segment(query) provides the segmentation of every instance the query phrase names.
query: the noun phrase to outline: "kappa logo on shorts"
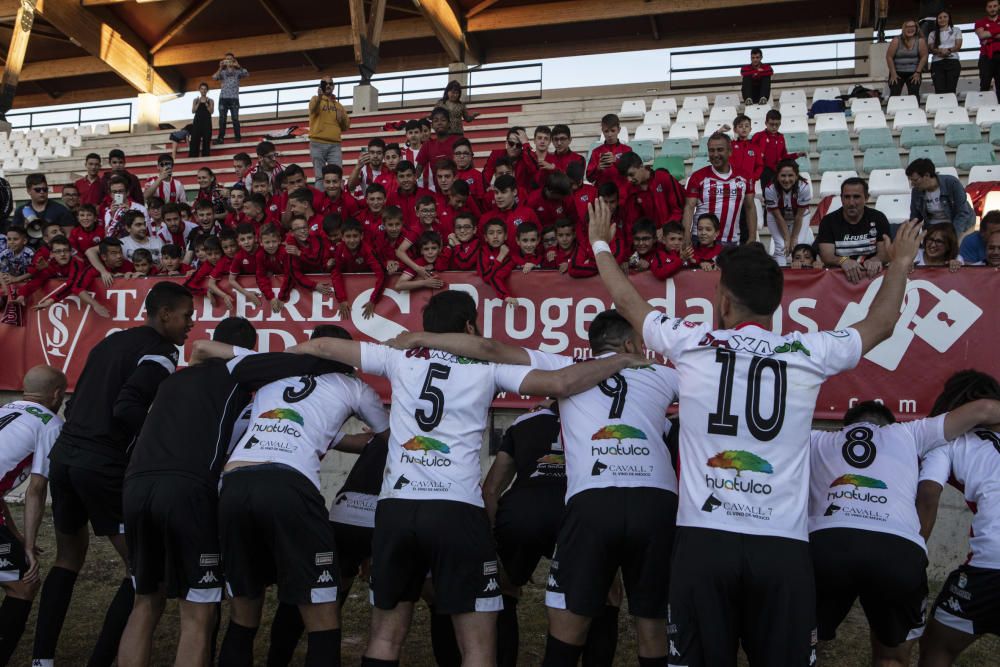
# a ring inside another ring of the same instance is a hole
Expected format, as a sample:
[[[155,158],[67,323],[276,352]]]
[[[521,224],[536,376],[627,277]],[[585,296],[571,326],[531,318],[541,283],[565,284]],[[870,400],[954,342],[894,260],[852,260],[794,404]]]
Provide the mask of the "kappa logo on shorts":
[[[493,575],[497,574],[498,570],[498,564],[496,560],[483,563],[483,575],[486,576]]]
[[[315,555],[315,559],[314,561],[316,566],[332,565],[334,560],[334,555],[332,551],[330,552],[317,552]]]
[[[682,655],[677,649],[674,641],[670,639],[668,653],[670,657],[676,656],[678,657]]]
[[[198,583],[201,584],[211,584],[218,583],[218,580],[215,575],[213,571],[209,570],[203,576]]]
[[[495,578],[490,578],[487,584],[483,590],[483,592],[487,593],[491,592],[495,592],[499,590],[499,586]]]
[[[6,555],[11,553],[12,546],[9,542],[4,544],[0,544],[0,555]]]
[[[333,578],[328,570],[323,570],[317,579],[317,583],[333,583]]]
[[[0,569],[4,569],[13,567],[13,563],[9,560],[6,558],[0,558]]]
[[[949,597],[949,599],[945,602],[944,606],[948,607],[954,611],[961,612],[962,608],[960,602],[953,597]]]
[[[201,554],[199,558],[199,567],[214,567],[219,565],[220,559],[220,554],[215,554],[210,553],[208,554]]]

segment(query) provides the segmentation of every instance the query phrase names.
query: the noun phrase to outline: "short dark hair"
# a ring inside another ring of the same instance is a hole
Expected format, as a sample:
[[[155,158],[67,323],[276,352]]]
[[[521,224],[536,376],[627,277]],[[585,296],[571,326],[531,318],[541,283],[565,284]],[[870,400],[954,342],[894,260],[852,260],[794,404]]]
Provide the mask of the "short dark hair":
[[[552,127],[551,132],[553,136],[561,134],[564,134],[571,138],[572,137],[570,129],[568,125],[562,124],[557,124]]]
[[[588,339],[593,355],[601,354],[615,348],[620,348],[633,333],[633,328],[626,318],[614,309],[609,309],[598,314],[591,323],[588,332]]]
[[[861,185],[865,196],[867,198],[869,191],[867,182],[864,178],[857,176],[844,179],[841,183],[840,192],[843,194],[845,187]]]
[[[212,202],[207,200],[202,199],[197,201],[195,205],[195,211],[206,210],[210,210],[214,212],[214,206]]]
[[[466,292],[455,290],[445,290],[432,296],[424,308],[422,313],[423,327],[425,331],[433,333],[465,333],[467,325],[471,323],[475,328],[478,317],[477,305],[474,299]]]
[[[772,315],[780,304],[783,292],[783,272],[777,263],[759,243],[750,243],[735,248],[728,248],[719,255],[716,261],[721,271],[720,278],[722,284],[736,301],[756,315]]]
[[[418,249],[422,249],[424,245],[429,243],[438,245],[439,247],[443,245],[441,235],[434,231],[425,231],[417,238],[416,246]]]
[[[758,47],[753,47],[750,52],[751,56],[754,55],[761,55],[762,57],[762,50]]]
[[[914,175],[921,176],[936,176],[936,169],[934,164],[929,158],[917,158],[909,163],[905,170],[905,174],[909,177]]]
[[[403,215],[402,209],[398,206],[392,205],[394,206],[388,206],[383,209],[382,214],[383,221],[391,219],[393,220],[398,219],[402,219]]]
[[[994,377],[985,373],[972,369],[967,369],[953,374],[945,383],[941,392],[935,401],[928,416],[937,416],[953,410],[974,400],[985,399],[1000,400],[1000,385]]]
[[[108,156],[109,160],[114,159],[122,159],[124,160],[126,156],[123,150],[119,149],[113,149],[109,151]]]
[[[310,340],[322,338],[330,338],[348,340],[353,340],[351,334],[345,328],[332,324],[321,324],[316,326],[310,336]]]
[[[220,240],[215,236],[208,236],[203,239],[203,246],[205,251],[213,251],[221,253],[222,249]]]
[[[468,197],[470,194],[469,184],[464,179],[456,179],[452,184],[451,190],[450,194]]]
[[[414,165],[411,161],[405,160],[401,160],[397,164],[396,174],[399,174],[400,172],[413,171],[417,171]]]
[[[714,141],[722,141],[728,145],[732,145],[732,139],[726,134],[722,132],[715,132],[711,134],[706,142],[706,147],[708,143]]]
[[[572,185],[568,176],[560,171],[555,170],[546,177],[544,184],[544,189],[558,198],[563,199],[572,194]]]
[[[767,112],[765,116],[765,120],[781,120],[782,118],[780,111],[772,109]]]
[[[620,193],[618,184],[613,181],[605,181],[598,186],[598,196],[605,198],[612,198],[610,197],[620,198]]]
[[[158,208],[162,208],[165,204],[164,200],[158,196],[152,196],[146,201],[147,209]]]
[[[257,344],[257,332],[253,324],[244,317],[227,317],[218,323],[213,333],[212,340],[244,348],[251,349]]]
[[[122,217],[122,221],[126,228],[131,226],[135,223],[137,219],[141,219],[145,225],[145,216],[142,211],[136,210],[127,210]]]
[[[517,239],[524,235],[532,232],[540,235],[540,231],[539,226],[532,222],[525,222],[517,226],[516,233]]]
[[[280,237],[280,232],[278,228],[273,224],[268,224],[263,226],[260,230],[260,237],[262,238],[265,236],[276,236]]]
[[[249,223],[241,223],[236,226],[235,231],[237,236],[246,235],[256,235],[256,231],[253,225]]]
[[[268,141],[262,141],[257,144],[256,149],[256,153],[258,156],[262,156],[272,152],[276,150],[275,146],[272,142]]]
[[[875,424],[881,426],[895,423],[896,419],[892,412],[883,403],[873,400],[868,400],[857,404],[847,410],[843,417],[843,423],[845,427],[855,423],[864,422]]]
[[[517,189],[517,182],[514,176],[510,174],[504,174],[504,175],[497,177],[494,182],[494,188],[498,191],[502,192]]]
[[[330,213],[325,215],[322,222],[322,228],[325,234],[329,235],[335,232],[340,232],[343,222],[342,217],[336,213]]]
[[[166,163],[174,164],[174,159],[172,155],[168,153],[162,153],[157,156],[157,165]]]
[[[416,203],[416,208],[423,206],[432,205],[436,207],[436,200],[433,196],[428,194],[420,197]]]
[[[452,146],[452,152],[456,148],[462,146],[466,147],[472,150],[472,145],[468,138],[462,137],[454,142]]]
[[[607,127],[609,128],[614,127],[620,127],[620,121],[619,117],[615,114],[605,114],[601,119],[601,124],[602,128]]]
[[[636,153],[631,151],[620,156],[617,162],[616,166],[618,174],[623,177],[627,176],[629,169],[636,168],[641,168],[643,165],[643,159]]]
[[[655,237],[656,233],[656,228],[655,224],[651,219],[644,217],[635,220],[632,226],[632,231],[633,237],[641,232],[645,232]],[[665,229],[663,233],[666,233]]]
[[[92,153],[88,153],[85,157],[85,162],[92,159],[96,159],[100,162],[102,160],[101,156],[97,153],[91,152]]]
[[[12,232],[19,235],[23,238],[28,238],[27,230],[23,226],[17,225],[16,226],[12,225],[7,229],[7,233]]]
[[[25,188],[31,188],[37,185],[47,185],[47,181],[46,177],[44,173],[31,173],[26,176],[25,181]]]
[[[404,128],[403,128],[405,132],[409,132],[411,130],[419,130],[421,125],[420,120],[414,120],[410,119],[412,120],[406,121]]]
[[[341,166],[337,164],[326,164],[322,169],[321,174],[324,176],[328,174],[335,174],[342,177],[343,175],[343,170]]]
[[[354,218],[349,217],[343,220],[341,226],[341,233],[353,232],[357,232],[364,235],[364,227],[361,222]]]
[[[506,234],[507,228],[506,224],[504,220],[498,217],[493,217],[488,219],[483,226],[483,231],[484,235],[491,227],[500,227]]]
[[[180,259],[182,256],[181,248],[175,244],[171,243],[162,246],[161,251],[161,258],[165,257],[173,259]]]
[[[451,118],[448,110],[442,107],[435,107],[432,111],[430,115],[432,119],[436,116],[443,116],[447,119]]]
[[[683,226],[680,222],[672,221],[673,222],[668,222],[662,226],[661,231],[662,235],[664,238],[669,234],[675,234],[673,233],[684,235],[685,231]]]
[[[792,250],[792,256],[799,252],[808,251],[815,260],[816,256],[816,253],[812,245],[804,243],[801,243],[794,246]]]
[[[375,137],[370,139],[367,143],[367,148],[375,147],[380,148],[384,150],[386,144],[383,138]]]
[[[153,263],[153,258],[152,254],[149,249],[143,248],[138,248],[133,252],[132,259],[133,264],[142,261]]]
[[[748,122],[752,123],[752,119],[745,114],[741,113],[735,116],[733,120],[733,125],[734,129],[739,123]]]
[[[550,127],[546,125],[540,125],[535,128],[534,136],[541,134],[545,134],[550,136],[552,135],[552,131]]]
[[[192,294],[188,288],[179,284],[167,281],[155,283],[148,293],[144,303],[148,320],[158,316],[161,310],[175,310],[194,300]],[[108,241],[107,238],[101,245]]]
[[[300,188],[295,190],[288,195],[289,201],[294,200],[301,203],[307,203],[311,206],[313,202],[313,193],[307,188]]]
[[[49,243],[49,247],[51,248],[57,245],[64,245],[69,246],[71,245],[68,239],[65,235],[60,234],[52,238]]]
[[[401,154],[401,149],[399,143],[395,142],[390,143],[386,143],[384,148],[384,152],[387,153],[391,151]]]
[[[110,248],[115,247],[121,249],[123,245],[119,239],[111,237],[106,237],[99,242],[98,249],[99,255],[106,256]]]
[[[575,160],[566,166],[566,172],[567,175],[573,183],[580,183],[584,180],[585,172],[585,166],[581,160]]]
[[[91,213],[96,216],[97,212],[97,207],[89,203],[85,203],[80,206],[77,211],[77,215],[78,213],[86,211]]]
[[[721,228],[721,224],[718,217],[713,213],[709,212],[705,212],[697,216],[695,221],[695,225],[703,219],[706,219],[710,221],[716,231],[719,231]]]
[[[290,164],[283,170],[282,175],[286,179],[289,177],[296,175],[301,175],[305,176],[305,173],[302,167],[297,164]]]
[[[239,162],[246,165],[250,165],[252,162],[250,155],[244,152],[241,152],[234,155],[233,158],[234,161]]]
[[[453,160],[445,158],[435,162],[433,169],[435,174],[439,171],[444,170],[452,171],[453,173],[457,171],[457,166]]]
[[[378,183],[371,183],[367,188],[365,192],[366,197],[371,194],[376,193],[381,193],[382,195],[386,195],[386,190],[384,186]]]

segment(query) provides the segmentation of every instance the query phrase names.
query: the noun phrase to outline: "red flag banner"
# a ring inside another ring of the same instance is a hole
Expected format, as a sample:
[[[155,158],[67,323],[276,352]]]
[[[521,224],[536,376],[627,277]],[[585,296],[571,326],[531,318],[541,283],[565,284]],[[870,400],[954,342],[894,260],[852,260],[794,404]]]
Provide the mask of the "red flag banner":
[[[870,352],[855,370],[830,379],[820,392],[815,417],[837,419],[856,401],[879,399],[903,418],[925,416],[945,379],[956,370],[974,368],[1000,377],[1000,355],[991,352],[1000,328],[1000,273],[994,269],[967,267],[953,274],[944,269],[920,269],[911,274],[900,321],[890,339]],[[465,290],[478,301],[482,335],[514,344],[578,356],[588,353],[586,332],[592,319],[612,303],[599,278],[576,280],[551,272],[515,273],[510,286],[522,306],[508,309],[474,273],[450,272],[443,275],[449,289]],[[24,327],[0,326],[5,361],[0,369],[0,389],[17,390],[25,370],[43,362],[67,372],[72,387],[81,372],[89,350],[104,337],[119,329],[141,325],[145,318],[143,302],[152,280],[116,280],[105,297],[111,317],[104,320],[74,297],[40,311],[28,311]],[[371,292],[372,278],[362,275],[347,275],[347,291],[355,296],[351,321],[341,321],[331,298],[315,292],[295,290],[282,312],[274,314],[238,298],[235,313],[249,318],[259,330],[259,351],[278,351],[307,339],[314,326],[331,322],[345,327],[359,340],[384,341],[406,330],[421,330],[421,310],[433,292],[425,289],[412,292],[386,291],[372,319],[364,320],[360,313]],[[850,285],[839,271],[786,270],[784,296],[773,322],[775,330],[789,332],[844,328],[864,318],[882,279]],[[653,306],[671,315],[711,323],[718,273],[687,271],[664,283],[647,274],[633,276],[634,284]],[[196,298],[196,324],[187,342],[210,336],[215,324],[229,315],[206,297]],[[496,407],[524,407],[527,400],[514,396],[499,396]],[[388,399],[388,386],[378,378],[372,384]],[[244,278],[248,289],[253,279]]]

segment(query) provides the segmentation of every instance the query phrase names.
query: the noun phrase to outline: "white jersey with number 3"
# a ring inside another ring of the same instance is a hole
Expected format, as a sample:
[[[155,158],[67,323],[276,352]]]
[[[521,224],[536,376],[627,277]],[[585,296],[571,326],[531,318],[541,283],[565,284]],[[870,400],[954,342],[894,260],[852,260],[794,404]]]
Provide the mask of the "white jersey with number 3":
[[[495,394],[500,391],[518,392],[525,377],[532,370],[530,366],[514,366],[488,363],[424,348],[402,351],[378,344],[361,343],[361,371],[389,378],[392,390],[390,417],[391,432],[380,498],[399,498],[421,500],[453,500],[482,507],[480,452],[489,409]]]
[[[567,501],[576,494],[589,489],[613,487],[645,487],[662,489],[677,493],[677,477],[663,438],[666,409],[677,399],[678,386],[677,373],[664,365],[651,364],[647,367],[623,370],[590,389],[559,401],[561,436],[566,459]],[[532,366],[546,370],[558,370],[574,363],[573,359],[567,356],[530,350]]]
[[[926,545],[919,532],[920,526],[915,504],[920,459],[933,449],[945,444],[944,431],[945,415],[938,417],[880,426],[868,423],[854,423],[836,432],[813,431],[811,441],[809,532],[830,528],[851,528],[893,534],[912,541],[926,550]]]
[[[809,435],[818,392],[825,378],[856,366],[861,357],[861,340],[857,330],[779,335],[750,323],[733,329],[719,330],[652,311],[644,323],[643,333],[646,346],[668,358],[678,370],[680,387],[680,489],[678,525],[724,530],[732,532],[807,540],[807,514],[809,483]]]

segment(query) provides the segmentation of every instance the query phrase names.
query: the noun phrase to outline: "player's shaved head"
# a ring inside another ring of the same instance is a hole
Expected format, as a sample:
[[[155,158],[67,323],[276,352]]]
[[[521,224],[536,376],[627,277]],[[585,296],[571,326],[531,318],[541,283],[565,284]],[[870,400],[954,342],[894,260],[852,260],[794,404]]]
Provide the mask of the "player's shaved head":
[[[23,379],[23,392],[25,400],[30,400],[40,403],[53,410],[57,410],[62,402],[67,386],[67,379],[64,373],[48,365],[37,365],[28,370]]]
[[[617,310],[611,309],[599,313],[592,322],[588,331],[588,338],[593,354],[597,355],[609,352],[639,352],[639,349],[631,350],[626,350],[626,343],[631,340],[635,343],[635,331],[629,322]]]

